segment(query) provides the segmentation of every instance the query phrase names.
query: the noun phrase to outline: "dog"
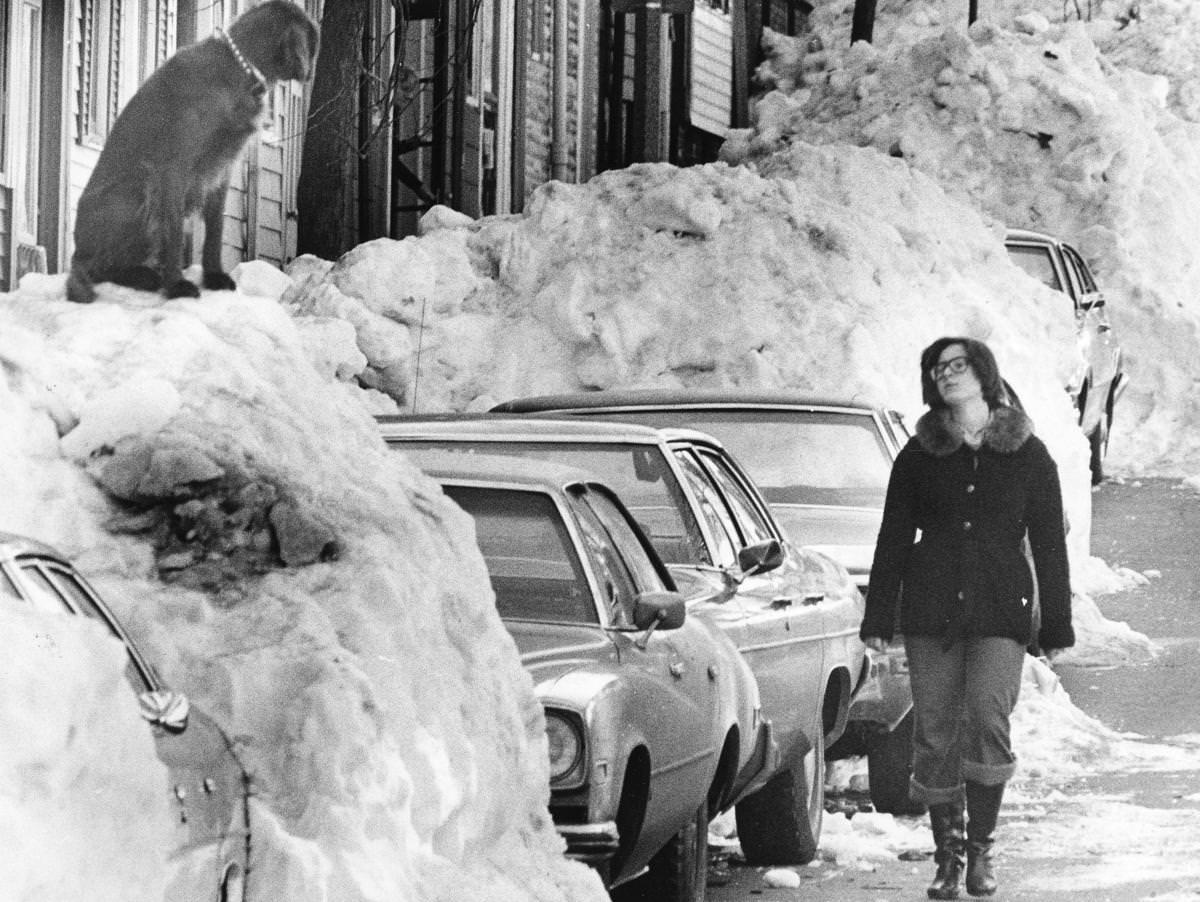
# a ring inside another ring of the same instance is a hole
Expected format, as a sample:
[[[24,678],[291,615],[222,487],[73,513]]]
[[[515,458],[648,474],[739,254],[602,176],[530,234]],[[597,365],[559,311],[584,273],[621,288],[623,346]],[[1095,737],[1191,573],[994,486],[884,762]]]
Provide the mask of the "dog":
[[[148,78],[117,117],[78,204],[67,298],[83,304],[95,299],[94,283],[106,281],[148,291],[160,291],[168,298],[199,297],[199,288],[182,276],[185,218],[200,210],[205,230],[202,252],[203,287],[213,291],[236,287],[221,265],[222,219],[232,166],[264,114],[267,91],[279,80],[311,81],[319,45],[319,28],[301,8],[288,0],[267,0],[238,17],[227,30],[178,51]]]

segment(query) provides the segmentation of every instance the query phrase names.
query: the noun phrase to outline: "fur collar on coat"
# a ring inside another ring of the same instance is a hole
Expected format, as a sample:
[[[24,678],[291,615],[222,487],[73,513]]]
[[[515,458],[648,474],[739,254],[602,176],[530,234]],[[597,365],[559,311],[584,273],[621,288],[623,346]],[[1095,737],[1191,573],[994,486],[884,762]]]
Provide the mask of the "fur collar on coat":
[[[1003,454],[1010,454],[1020,449],[1033,432],[1033,424],[1026,414],[1014,407],[1002,406],[994,409],[982,437],[981,445]],[[963,443],[962,433],[953,420],[952,410],[947,409],[931,409],[921,416],[917,423],[916,436],[921,446],[930,454],[941,457],[954,453]]]

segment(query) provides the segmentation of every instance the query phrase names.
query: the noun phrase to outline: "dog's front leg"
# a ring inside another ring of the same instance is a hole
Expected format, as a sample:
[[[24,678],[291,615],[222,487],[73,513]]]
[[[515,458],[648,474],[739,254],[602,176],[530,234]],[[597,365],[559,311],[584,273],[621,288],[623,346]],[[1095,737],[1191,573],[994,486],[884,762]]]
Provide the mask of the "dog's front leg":
[[[226,178],[208,191],[204,199],[203,214],[205,234],[202,252],[203,286],[209,290],[234,290],[236,285],[232,278],[225,273],[222,264],[222,234],[225,203],[229,182]]]
[[[159,261],[162,273],[163,292],[167,298],[200,297],[197,286],[183,277],[182,270],[184,237],[183,232],[187,192],[187,178],[179,166],[167,166],[157,179],[157,192],[152,192],[151,201],[150,232],[158,235]]]

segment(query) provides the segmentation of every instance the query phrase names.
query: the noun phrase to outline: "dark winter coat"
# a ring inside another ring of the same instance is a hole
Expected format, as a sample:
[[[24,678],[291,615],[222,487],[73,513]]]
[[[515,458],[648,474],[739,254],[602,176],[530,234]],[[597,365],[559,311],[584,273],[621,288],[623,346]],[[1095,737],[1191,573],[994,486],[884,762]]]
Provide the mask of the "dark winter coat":
[[[964,636],[1009,637],[1025,645],[1031,641],[1034,582],[1021,542],[1027,530],[1040,594],[1041,624],[1038,639],[1042,648],[1064,648],[1075,644],[1071,621],[1069,576],[1060,485],[1056,465],[1025,414],[1011,407],[999,407],[993,413],[977,451],[965,443],[948,410],[929,410],[918,422],[916,433],[894,462],[872,568],[861,637],[892,638],[899,604],[901,629],[904,634],[942,636],[948,642]]]

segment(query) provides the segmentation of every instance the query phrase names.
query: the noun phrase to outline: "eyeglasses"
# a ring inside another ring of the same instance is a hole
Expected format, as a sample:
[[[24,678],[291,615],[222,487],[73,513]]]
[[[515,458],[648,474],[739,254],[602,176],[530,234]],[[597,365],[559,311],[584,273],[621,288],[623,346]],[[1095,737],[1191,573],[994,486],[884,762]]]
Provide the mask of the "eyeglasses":
[[[940,362],[931,367],[929,371],[929,375],[933,381],[939,381],[943,376],[950,375],[959,375],[965,372],[970,365],[969,357],[964,356],[957,356],[945,361]]]

